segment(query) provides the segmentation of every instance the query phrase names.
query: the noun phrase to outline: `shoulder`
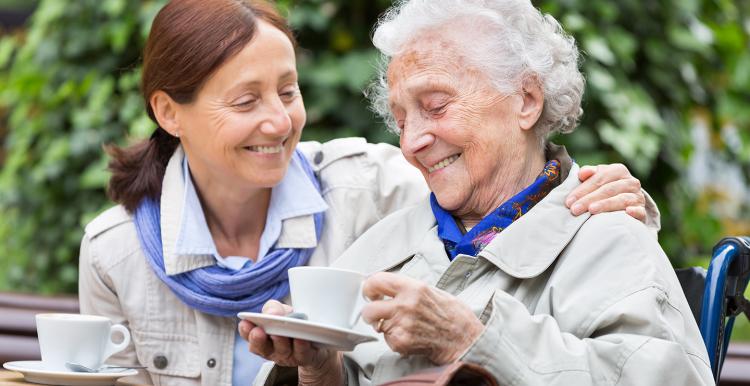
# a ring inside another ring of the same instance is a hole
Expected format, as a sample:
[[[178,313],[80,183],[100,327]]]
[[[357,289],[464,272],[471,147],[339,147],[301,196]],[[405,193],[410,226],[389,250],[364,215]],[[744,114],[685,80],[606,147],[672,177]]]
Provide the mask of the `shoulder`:
[[[652,252],[656,249],[661,250],[657,241],[649,232],[648,226],[628,215],[623,211],[616,211],[614,212],[608,212],[590,216],[580,229],[577,236],[590,240],[605,239],[617,244],[628,244],[634,247],[648,252]]]
[[[105,210],[85,226],[84,240],[87,246],[86,251],[81,251],[88,256],[82,256],[82,260],[88,260],[106,269],[119,263],[124,259],[140,250],[140,246],[132,216],[120,204]]]
[[[324,196],[334,201],[332,205],[342,204],[346,207],[351,207],[363,199],[369,201],[366,205],[374,206],[374,215],[379,219],[399,208],[415,203],[429,191],[421,173],[406,161],[398,148],[392,145],[382,143],[376,144],[368,143],[362,138],[342,138],[323,143],[311,142],[301,143],[298,147],[307,157],[321,184]],[[335,200],[330,194],[334,194],[342,200]]]
[[[385,143],[368,143],[365,138],[356,137],[341,138],[322,143],[313,141],[300,142],[297,147],[306,157],[316,172],[322,171],[329,168],[386,168],[398,170],[403,169],[418,177],[418,172],[405,161],[398,147]]]
[[[645,224],[644,224],[621,211],[592,215],[582,226],[561,255],[561,265],[578,272],[585,272],[586,276],[610,289],[609,293],[624,293],[650,287],[668,293],[675,289],[676,279],[674,271],[668,258]]]
[[[323,169],[334,163],[356,156],[361,156],[366,153],[368,145],[367,141],[363,138],[357,137],[341,138],[322,143],[313,141],[300,142],[297,147],[306,157],[316,171]]]
[[[85,226],[85,233],[89,238],[93,238],[113,228],[115,228],[127,222],[132,222],[132,217],[125,209],[122,205],[117,205],[108,209],[101,213]]]

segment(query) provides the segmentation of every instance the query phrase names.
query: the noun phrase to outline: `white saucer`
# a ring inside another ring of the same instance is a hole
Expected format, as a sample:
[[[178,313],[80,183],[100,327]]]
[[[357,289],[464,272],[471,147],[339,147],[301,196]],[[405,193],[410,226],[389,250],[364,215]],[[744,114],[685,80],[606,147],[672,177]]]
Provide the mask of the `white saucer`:
[[[317,343],[318,345],[327,347],[341,351],[351,351],[358,344],[377,340],[376,336],[349,329],[320,324],[315,322],[293,318],[252,312],[240,312],[238,317],[249,321],[263,328],[267,334],[305,340]]]
[[[85,386],[114,385],[117,379],[123,377],[137,375],[139,371],[132,369],[112,370],[95,373],[89,373],[66,371],[60,371],[46,370],[41,361],[15,361],[3,363],[5,369],[22,373],[26,381],[34,383],[50,385]]]

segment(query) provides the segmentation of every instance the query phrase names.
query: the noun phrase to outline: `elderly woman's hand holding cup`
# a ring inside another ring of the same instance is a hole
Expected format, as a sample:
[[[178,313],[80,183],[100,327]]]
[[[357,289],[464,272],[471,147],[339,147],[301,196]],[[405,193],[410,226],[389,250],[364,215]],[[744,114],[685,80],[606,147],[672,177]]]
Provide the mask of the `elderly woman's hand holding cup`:
[[[385,272],[381,272],[373,275],[366,280],[363,287],[363,294],[373,301],[366,305],[362,312],[363,319],[379,332],[383,333],[386,342],[393,351],[405,356],[412,355],[423,355],[438,365],[449,364],[459,359],[461,355],[482,333],[484,326],[468,306],[454,296],[428,284],[406,276]]]

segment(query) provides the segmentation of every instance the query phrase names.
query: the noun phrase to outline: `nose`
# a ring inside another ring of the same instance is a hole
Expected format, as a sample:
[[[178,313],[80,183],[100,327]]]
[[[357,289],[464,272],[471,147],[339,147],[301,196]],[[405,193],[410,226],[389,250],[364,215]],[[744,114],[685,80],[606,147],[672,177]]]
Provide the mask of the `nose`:
[[[421,151],[431,146],[435,141],[435,136],[427,129],[427,125],[419,122],[406,122],[401,133],[400,142],[401,149],[405,156],[416,156]]]
[[[261,123],[260,130],[265,134],[275,136],[286,136],[292,129],[292,123],[291,118],[284,104],[277,95],[270,99],[265,105],[264,117]]]

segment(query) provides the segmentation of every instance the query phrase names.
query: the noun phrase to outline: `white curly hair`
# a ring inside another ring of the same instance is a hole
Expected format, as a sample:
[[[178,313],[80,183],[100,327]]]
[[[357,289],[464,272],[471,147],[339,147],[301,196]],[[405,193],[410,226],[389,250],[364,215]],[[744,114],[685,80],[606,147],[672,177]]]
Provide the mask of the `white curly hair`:
[[[382,57],[377,70],[377,77],[364,94],[371,100],[372,109],[383,118],[390,129],[399,133],[389,107],[387,68],[391,60],[410,47],[428,41],[431,33],[449,34],[456,41],[463,58],[473,67],[483,73],[500,93],[511,94],[520,91],[523,82],[531,79],[539,82],[544,94],[544,104],[542,114],[534,129],[538,137],[544,142],[553,133],[568,133],[574,130],[582,113],[581,102],[584,89],[584,79],[579,70],[579,53],[574,39],[565,33],[560,24],[551,15],[544,15],[527,0],[398,0],[378,21],[373,34],[373,43],[380,52]]]

